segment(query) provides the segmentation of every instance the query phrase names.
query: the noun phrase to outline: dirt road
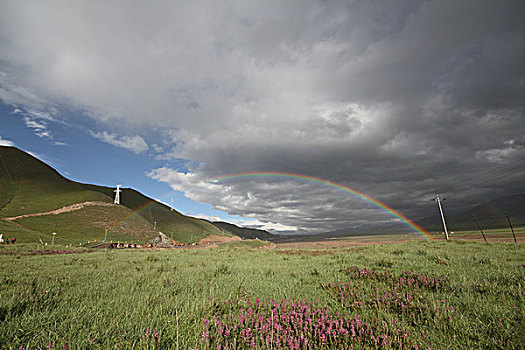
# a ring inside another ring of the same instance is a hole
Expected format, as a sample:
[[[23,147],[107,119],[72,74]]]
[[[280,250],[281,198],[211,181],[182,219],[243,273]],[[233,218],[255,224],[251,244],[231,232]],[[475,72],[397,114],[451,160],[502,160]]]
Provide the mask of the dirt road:
[[[24,218],[31,217],[39,216],[54,215],[80,210],[87,206],[112,206],[115,204],[110,203],[94,201],[87,201],[89,202],[78,203],[60,208],[52,211],[38,213],[26,214],[13,217],[7,217],[2,220],[13,221]]]

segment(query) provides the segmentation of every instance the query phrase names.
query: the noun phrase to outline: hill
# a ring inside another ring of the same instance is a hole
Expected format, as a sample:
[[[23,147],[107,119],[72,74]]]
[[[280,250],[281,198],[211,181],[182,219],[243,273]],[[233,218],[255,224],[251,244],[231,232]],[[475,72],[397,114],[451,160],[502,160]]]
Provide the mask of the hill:
[[[87,191],[76,183],[65,178],[52,168],[36,158],[14,147],[0,146],[0,218],[41,212],[45,212],[76,203],[80,203],[88,201],[112,202],[111,198],[98,192]]]
[[[273,241],[277,240],[280,236],[272,234],[269,232],[264,230],[241,227],[230,223],[222,222],[212,222],[213,225],[224,231],[228,232],[232,234],[240,237],[243,239],[258,239],[268,241]]]
[[[14,147],[0,146],[0,220],[0,231],[6,236],[15,236],[22,241],[36,241],[40,235],[44,241],[51,241],[51,232],[57,232],[56,241],[66,243],[77,243],[101,239],[128,241],[145,241],[155,235],[157,229],[179,241],[188,243],[195,242],[209,234],[220,235],[222,231],[207,221],[186,216],[132,189],[125,188],[121,194],[121,205],[113,205],[113,188],[79,183],[65,178],[54,169],[36,158]]]
[[[145,196],[139,192],[135,190],[127,188],[123,188],[121,194],[120,203],[145,219],[158,230],[175,239],[181,242],[196,242],[208,235],[221,235],[221,231],[211,223],[205,220],[186,216],[157,201]],[[92,191],[99,192],[108,196],[114,195],[114,188],[84,184],[81,185],[86,189]]]

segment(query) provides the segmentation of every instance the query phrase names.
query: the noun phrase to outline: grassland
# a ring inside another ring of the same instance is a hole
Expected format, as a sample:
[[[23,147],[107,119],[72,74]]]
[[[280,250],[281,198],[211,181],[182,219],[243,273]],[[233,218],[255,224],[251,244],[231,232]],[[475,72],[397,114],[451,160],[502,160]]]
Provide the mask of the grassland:
[[[280,341],[282,348],[308,348],[304,339],[314,348],[372,348],[382,347],[371,336],[383,337],[383,348],[449,348],[455,349],[476,348],[521,349],[525,343],[525,248],[523,244],[484,243],[460,241],[442,242],[420,241],[326,249],[302,249],[284,248],[255,241],[227,244],[211,249],[139,250],[102,250],[77,254],[43,254],[41,246],[28,244],[0,246],[0,347],[8,349],[42,349],[49,346],[56,349],[109,349],[208,349],[235,343],[238,348],[275,348]],[[256,326],[258,316],[265,322],[273,317],[271,330]],[[346,322],[326,333],[339,319]],[[356,337],[351,336],[351,328],[358,332]],[[359,339],[359,330],[368,335]],[[306,328],[296,327],[300,320]]]

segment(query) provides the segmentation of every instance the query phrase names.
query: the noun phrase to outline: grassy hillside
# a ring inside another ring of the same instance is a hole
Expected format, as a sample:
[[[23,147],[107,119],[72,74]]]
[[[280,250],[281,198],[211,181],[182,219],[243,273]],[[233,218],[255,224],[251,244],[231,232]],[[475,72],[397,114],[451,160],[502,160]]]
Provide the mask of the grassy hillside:
[[[105,236],[105,230],[108,229],[107,241],[136,241],[143,242],[156,235],[151,224],[141,217],[133,214],[131,210],[123,206],[108,207],[90,206],[77,211],[56,215],[31,217],[16,220],[17,223],[25,227],[29,227],[40,232],[42,239],[46,242],[51,242],[52,232],[58,232],[55,238],[55,242],[66,244],[76,244],[88,241],[102,241]],[[121,219],[129,217],[128,221]]]
[[[38,242],[38,234],[34,231],[7,221],[0,220],[0,231],[3,235],[4,239],[14,237],[16,236],[17,242]]]
[[[0,198],[0,217],[7,217],[26,214],[51,211],[71,204],[91,201],[112,202],[111,198],[96,191],[87,191],[76,183],[65,178],[52,168],[34,157],[16,148],[0,146],[0,190],[2,194]]]
[[[123,188],[120,197],[121,206],[122,205],[128,208],[152,224],[156,225],[156,229],[181,242],[197,242],[202,238],[210,234],[219,235],[225,235],[222,231],[207,221],[186,216],[178,212],[159,202],[147,197],[133,189]],[[89,190],[96,191],[109,196],[114,192],[113,188],[84,184],[83,187]]]
[[[55,215],[36,216],[18,219],[13,223],[3,221],[0,227],[6,235],[15,236],[23,241],[38,241],[38,233],[45,237],[55,231],[59,233],[55,240],[67,240],[63,244],[104,238],[106,227],[109,231],[108,239],[119,240],[139,240],[144,241],[155,235],[154,227],[179,241],[187,243],[194,242],[210,234],[221,235],[221,231],[210,223],[206,221],[185,216],[151,199],[132,189],[124,189],[121,195],[121,206],[86,207],[77,211]],[[109,203],[113,202],[114,193],[112,188],[78,183],[65,178],[52,168],[34,157],[16,148],[0,146],[0,219],[23,215],[48,212],[74,204],[91,201]]]

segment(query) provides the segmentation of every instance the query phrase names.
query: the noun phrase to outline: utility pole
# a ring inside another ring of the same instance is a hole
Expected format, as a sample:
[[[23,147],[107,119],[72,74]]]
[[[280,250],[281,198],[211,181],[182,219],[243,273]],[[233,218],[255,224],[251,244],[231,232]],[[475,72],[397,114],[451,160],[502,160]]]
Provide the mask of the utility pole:
[[[485,243],[488,243],[481,226],[475,215],[476,214],[472,214],[475,221],[484,239]]]
[[[442,221],[445,234],[447,241],[449,238],[447,228],[441,202],[447,199],[445,198],[440,198],[438,192],[437,188],[435,191],[435,198],[431,199],[432,201],[436,201],[438,205]]]
[[[512,225],[510,219],[509,215],[506,212],[506,217],[512,232],[514,240],[515,243],[517,244],[516,236]]]

